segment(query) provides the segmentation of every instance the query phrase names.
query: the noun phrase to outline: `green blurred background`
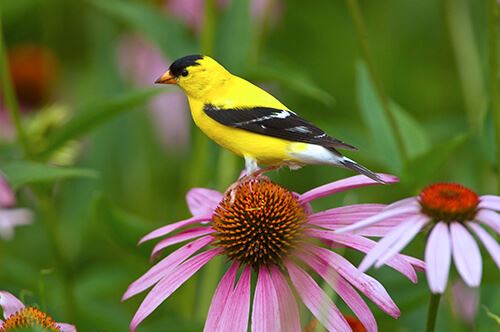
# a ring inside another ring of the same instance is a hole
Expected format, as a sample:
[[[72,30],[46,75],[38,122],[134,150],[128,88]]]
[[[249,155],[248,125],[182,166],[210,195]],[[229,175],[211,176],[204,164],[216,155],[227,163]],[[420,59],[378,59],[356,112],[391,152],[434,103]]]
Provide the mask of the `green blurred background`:
[[[373,170],[397,174],[402,183],[388,187],[361,189],[319,201],[317,209],[359,202],[388,202],[415,194],[427,184],[437,181],[457,181],[481,193],[499,194],[494,124],[491,103],[491,83],[490,50],[499,40],[488,41],[489,33],[498,26],[488,26],[489,1],[458,0],[426,1],[359,1],[363,22],[353,20],[355,1],[299,0],[166,1],[72,0],[0,0],[4,60],[8,60],[27,134],[24,146],[14,139],[4,105],[0,111],[0,166],[18,191],[18,205],[31,208],[37,214],[33,225],[17,229],[13,241],[0,241],[0,288],[21,296],[28,303],[37,303],[57,320],[74,323],[80,331],[125,331],[143,296],[121,303],[120,298],[128,285],[148,269],[151,244],[136,246],[138,239],[152,229],[190,215],[183,198],[191,186],[223,189],[234,180],[244,164],[207,140],[191,122],[184,98],[176,87],[154,87],[152,83],[176,57],[193,53],[211,54],[234,73],[260,84],[291,108],[335,136],[360,148],[359,152],[346,154]],[[139,331],[201,331],[214,286],[211,265],[191,279],[142,324]],[[385,286],[403,312],[396,321],[374,308],[380,331],[423,331],[429,294],[423,273],[415,286],[390,269],[370,270]],[[437,331],[491,331],[500,327],[484,308],[500,314],[500,273],[485,251],[480,303],[473,329],[452,310],[451,282],[440,307]],[[351,174],[347,171],[323,166],[310,166],[297,171],[282,170],[271,175],[273,179],[298,193]],[[404,251],[417,257],[423,256],[423,236]],[[362,258],[348,249],[344,252],[355,264]],[[303,324],[311,319],[304,309]],[[458,279],[453,269],[450,278]]]

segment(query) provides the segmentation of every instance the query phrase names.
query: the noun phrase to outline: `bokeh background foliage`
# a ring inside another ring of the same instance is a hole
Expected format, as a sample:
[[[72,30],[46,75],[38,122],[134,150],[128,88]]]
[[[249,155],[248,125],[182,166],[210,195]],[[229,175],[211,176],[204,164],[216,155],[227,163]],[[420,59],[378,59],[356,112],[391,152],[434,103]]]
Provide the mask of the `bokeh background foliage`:
[[[389,0],[356,2],[352,0],[270,1],[256,14],[251,0],[199,1],[197,17],[201,25],[195,26],[166,1],[84,0],[0,0],[1,22],[3,31],[2,64],[11,50],[20,45],[35,45],[51,52],[57,64],[57,82],[50,86],[50,97],[21,113],[21,124],[26,130],[24,141],[14,141],[0,134],[0,168],[18,192],[19,204],[35,210],[35,224],[17,230],[14,241],[0,243],[0,286],[49,311],[59,321],[74,322],[81,331],[125,331],[141,296],[121,304],[120,298],[128,284],[148,269],[151,244],[136,247],[137,240],[152,228],[189,216],[183,197],[190,186],[202,186],[224,189],[236,176],[243,163],[208,141],[189,121],[183,128],[187,141],[160,135],[177,116],[187,118],[185,104],[164,103],[161,122],[151,111],[153,98],[177,91],[175,87],[153,87],[154,76],[135,81],[119,63],[131,56],[139,73],[149,60],[120,45],[128,35],[145,42],[169,60],[191,53],[211,54],[233,72],[263,85],[291,108],[330,133],[360,148],[360,152],[347,154],[372,169],[401,176],[400,185],[364,189],[322,200],[318,208],[356,202],[386,202],[417,193],[424,185],[433,181],[458,181],[482,193],[498,193],[498,171],[492,103],[497,92],[491,78],[496,78],[491,51],[500,41],[487,39],[498,23],[488,25],[488,15],[494,6],[485,1],[449,0],[416,2]],[[200,331],[214,287],[225,263],[221,260],[205,269],[174,294],[141,326],[140,331]],[[386,268],[371,271],[386,287],[403,312],[397,322],[375,309],[381,331],[422,331],[428,301],[424,275],[416,287],[393,271]],[[486,254],[481,296],[475,331],[492,331],[499,326],[485,310],[500,313],[499,272]],[[271,175],[277,181],[298,192],[351,174],[343,170],[313,165],[292,173],[285,169]],[[471,328],[452,311],[453,294],[447,292],[441,305],[437,331],[467,331]],[[423,245],[413,244],[405,252],[422,258]],[[67,115],[53,127],[48,117],[59,112]],[[347,250],[344,255],[357,262],[361,258]],[[2,113],[10,106],[6,97]],[[304,324],[312,318],[305,313]],[[184,108],[175,114],[172,108]]]

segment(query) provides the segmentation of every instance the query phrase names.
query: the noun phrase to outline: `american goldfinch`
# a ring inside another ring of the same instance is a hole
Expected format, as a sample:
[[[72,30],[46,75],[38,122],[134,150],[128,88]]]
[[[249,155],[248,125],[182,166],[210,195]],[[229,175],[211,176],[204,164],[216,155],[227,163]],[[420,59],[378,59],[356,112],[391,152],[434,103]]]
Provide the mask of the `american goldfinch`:
[[[289,109],[269,93],[249,82],[232,74],[212,58],[202,55],[190,55],[178,59],[171,64],[169,68],[155,83],[178,85],[187,96],[194,122],[207,136],[223,147],[244,158],[247,174],[260,174],[259,164],[268,166],[264,171],[285,166],[295,169],[307,164],[321,164],[332,165],[351,169],[376,181],[385,183],[378,175],[341,154],[337,149],[357,150],[356,148],[328,135],[328,134]]]

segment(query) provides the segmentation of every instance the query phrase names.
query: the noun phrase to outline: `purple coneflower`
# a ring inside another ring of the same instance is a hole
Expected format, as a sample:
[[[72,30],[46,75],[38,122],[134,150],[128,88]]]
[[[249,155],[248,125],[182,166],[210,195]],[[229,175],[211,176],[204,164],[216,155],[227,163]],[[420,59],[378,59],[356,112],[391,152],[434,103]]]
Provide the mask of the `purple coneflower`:
[[[9,292],[5,291],[0,291],[0,307],[2,308],[5,321],[0,320],[0,332],[17,331],[23,328],[34,328],[43,329],[43,331],[58,332],[75,332],[77,331],[74,325],[56,322],[49,316],[35,307],[26,307],[22,302]]]
[[[385,206],[377,204],[361,204],[341,207],[314,213],[309,204],[313,200],[350,189],[378,184],[369,178],[359,175],[328,184],[298,195],[272,182],[266,176],[239,182],[232,192],[225,195],[210,189],[192,189],[187,196],[187,202],[193,217],[189,219],[164,226],[145,236],[140,243],[163,236],[186,226],[192,226],[183,231],[165,238],[154,247],[152,257],[156,256],[168,246],[188,240],[194,240],[164,258],[131,285],[123,296],[124,300],[154,286],[143,301],[132,320],[130,327],[132,331],[165,300],[190,277],[217,255],[225,255],[231,263],[229,269],[222,278],[214,294],[205,325],[204,331],[247,331],[250,310],[251,276],[253,270],[257,276],[251,318],[251,331],[301,331],[298,309],[290,284],[294,286],[298,296],[318,320],[330,331],[351,331],[348,322],[310,274],[312,270],[331,286],[346,303],[368,331],[377,331],[376,321],[368,306],[358,293],[356,288],[389,315],[396,318],[401,312],[381,284],[373,278],[360,272],[347,260],[337,253],[320,245],[322,241],[367,252],[376,244],[363,236],[379,236],[400,220],[392,220],[381,226],[369,228],[357,235],[336,235],[333,230],[381,211]],[[422,270],[423,262],[399,254],[386,263],[416,283],[415,267]],[[398,182],[396,177],[380,174],[383,180],[389,183]],[[190,258],[193,254],[207,246],[211,247]]]
[[[0,173],[0,238],[8,240],[12,238],[14,234],[14,227],[30,224],[32,220],[32,213],[28,209],[22,208],[11,208],[16,202],[14,194],[8,183]]]
[[[373,264],[378,267],[386,262],[399,252],[424,228],[431,228],[425,251],[426,273],[429,286],[432,292],[438,294],[443,293],[446,288],[452,255],[458,272],[469,287],[476,287],[480,285],[482,270],[482,258],[477,244],[470,232],[476,235],[482,242],[491,255],[496,264],[500,269],[500,247],[496,241],[481,225],[485,225],[500,234],[500,217],[496,211],[500,210],[500,197],[491,195],[478,196],[475,192],[459,184],[449,183],[438,183],[426,187],[419,196],[403,199],[388,206],[381,212],[337,231],[337,233],[345,233],[349,231],[362,231],[364,227],[373,227],[379,223],[383,223],[387,219],[405,215],[404,220],[393,228],[365,257],[360,266],[360,271],[365,271]]]

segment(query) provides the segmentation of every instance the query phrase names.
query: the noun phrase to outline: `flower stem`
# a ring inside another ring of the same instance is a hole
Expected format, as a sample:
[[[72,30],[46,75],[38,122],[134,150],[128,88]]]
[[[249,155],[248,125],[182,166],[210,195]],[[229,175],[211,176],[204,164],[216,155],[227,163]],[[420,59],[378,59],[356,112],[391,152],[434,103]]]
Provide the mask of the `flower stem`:
[[[73,270],[69,261],[65,254],[65,250],[62,239],[60,235],[59,225],[54,207],[50,197],[45,193],[40,190],[35,191],[38,198],[40,210],[42,214],[42,218],[49,238],[49,242],[51,246],[56,264],[57,269],[61,276],[63,292],[68,321],[74,321],[76,317],[76,302],[73,289],[74,289],[74,275]]]
[[[17,140],[22,149],[25,156],[30,157],[30,149],[27,137],[21,122],[20,111],[19,105],[15,95],[7,60],[6,45],[4,39],[1,17],[1,12],[0,15],[0,76],[3,96],[8,113],[15,127]]]
[[[498,12],[498,7],[495,0],[488,0],[488,30],[489,62],[490,72],[489,80],[490,96],[491,108],[494,121],[496,152],[497,181],[498,191],[500,194],[500,102],[498,78],[498,46],[497,42],[499,37],[497,24]]]
[[[389,99],[384,90],[382,82],[375,68],[372,58],[368,42],[367,34],[361,11],[359,5],[358,0],[345,0],[356,29],[357,38],[361,48],[361,54],[368,68],[369,73],[374,83],[377,94],[381,102],[385,114],[389,121],[390,126],[395,137],[397,146],[403,161],[403,165],[408,160],[401,131],[400,131],[393,113],[390,109],[389,103]]]
[[[441,294],[432,294],[431,292],[427,319],[426,328],[425,332],[434,332],[435,328],[436,321],[438,308],[441,296]]]

